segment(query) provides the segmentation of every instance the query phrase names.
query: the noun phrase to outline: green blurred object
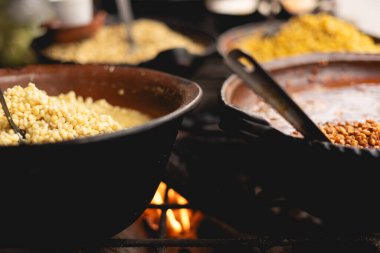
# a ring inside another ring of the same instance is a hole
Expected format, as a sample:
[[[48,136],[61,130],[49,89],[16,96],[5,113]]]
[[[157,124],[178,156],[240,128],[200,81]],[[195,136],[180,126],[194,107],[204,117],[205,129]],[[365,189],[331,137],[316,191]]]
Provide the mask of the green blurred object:
[[[43,31],[40,27],[41,23],[44,22],[53,17],[48,0],[0,0],[0,67],[11,67],[34,63],[35,61],[35,56],[32,49],[30,47],[31,43],[35,37],[39,36]]]

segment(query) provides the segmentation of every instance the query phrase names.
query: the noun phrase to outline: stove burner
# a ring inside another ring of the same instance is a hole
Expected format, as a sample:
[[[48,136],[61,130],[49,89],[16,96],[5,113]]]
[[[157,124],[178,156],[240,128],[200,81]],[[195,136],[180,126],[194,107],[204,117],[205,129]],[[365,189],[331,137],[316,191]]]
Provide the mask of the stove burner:
[[[192,248],[209,248],[213,250],[209,252],[250,252],[265,253],[275,249],[283,251],[272,251],[275,252],[308,252],[312,253],[317,252],[331,252],[360,253],[370,253],[380,252],[379,241],[380,243],[380,234],[339,236],[334,235],[328,236],[280,236],[258,235],[243,233],[217,219],[206,215],[204,220],[208,227],[218,228],[224,236],[215,238],[205,237],[200,237],[197,239],[168,239],[166,233],[167,229],[166,224],[166,210],[171,209],[194,208],[191,204],[181,205],[165,204],[159,205],[151,205],[147,208],[162,210],[158,238],[136,239],[112,239],[94,242],[89,242],[73,245],[52,245],[48,242],[42,247],[46,249],[75,250],[84,253],[96,252],[112,248],[112,252],[129,248],[145,248],[153,250],[158,253],[171,252],[169,248],[179,248],[177,252],[182,253],[193,252]],[[20,245],[11,245],[1,241],[0,247],[5,249],[16,248],[20,248]],[[23,245],[22,248],[33,248],[37,245]]]

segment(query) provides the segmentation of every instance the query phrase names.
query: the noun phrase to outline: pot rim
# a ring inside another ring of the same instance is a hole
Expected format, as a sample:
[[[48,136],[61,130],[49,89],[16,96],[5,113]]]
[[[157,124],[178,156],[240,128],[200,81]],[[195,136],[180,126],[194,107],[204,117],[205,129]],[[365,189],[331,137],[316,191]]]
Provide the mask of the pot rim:
[[[365,62],[380,62],[380,54],[373,54],[351,53],[311,53],[313,54],[308,54],[277,59],[272,61],[266,62],[262,64],[266,71],[277,71],[286,68],[290,68],[303,65],[314,64],[321,64],[323,65],[330,62],[352,62],[356,61]],[[231,74],[223,83],[220,94],[223,102],[226,106],[237,108],[241,111],[239,108],[231,104],[231,101],[228,101],[227,94],[227,89],[231,87],[228,87],[235,84],[232,83],[240,79],[236,74]],[[235,87],[233,87],[232,90],[233,91]]]
[[[287,68],[291,68],[299,66],[312,64],[317,65],[325,65],[331,62],[337,63],[340,62],[380,62],[380,54],[371,54],[349,53],[316,53],[310,54],[283,58],[264,63],[263,66],[268,72],[275,71]],[[242,80],[236,75],[232,74],[223,83],[220,93],[221,99],[225,107],[232,109],[251,117],[256,117],[260,118],[260,115],[251,114],[232,104],[231,99],[232,95],[241,84]],[[328,150],[333,146],[338,147],[341,152],[352,150],[358,154],[367,153],[380,158],[380,150],[372,149],[368,148],[360,149],[353,147],[338,145],[330,143],[326,143],[315,141],[315,143],[323,143]],[[293,138],[293,136],[285,134],[287,136]]]
[[[216,50],[221,56],[225,56],[230,51],[229,44],[237,40],[251,35],[256,33],[260,31],[264,31],[268,29],[276,29],[281,26],[287,23],[287,21],[278,19],[272,20],[253,23],[249,23],[237,26],[229,29],[224,32],[217,38],[216,45]],[[380,43],[380,37],[369,34],[357,28],[364,34],[372,38],[376,43]],[[295,56],[291,56],[286,58],[291,58]],[[335,52],[330,52],[326,54],[334,53]],[[313,54],[320,54],[318,53],[310,53]],[[276,59],[271,61],[277,61]],[[356,53],[351,53],[354,54]]]
[[[23,148],[29,148],[45,146],[46,147],[53,145],[55,146],[60,145],[67,145],[88,144],[126,136],[148,131],[158,126],[178,118],[182,116],[197,106],[199,103],[203,94],[201,87],[196,83],[181,77],[155,70],[145,68],[125,66],[103,65],[76,65],[54,64],[49,65],[32,65],[20,68],[10,68],[0,69],[0,76],[23,74],[29,73],[33,75],[33,71],[40,71],[47,68],[53,68],[57,69],[68,68],[79,68],[83,69],[88,68],[102,69],[106,71],[110,69],[133,69],[133,71],[142,71],[146,73],[150,73],[168,77],[174,80],[177,80],[179,85],[183,87],[185,92],[183,100],[180,106],[173,111],[164,115],[151,120],[144,124],[137,126],[120,130],[110,133],[106,133],[98,135],[78,138],[72,140],[50,143],[40,143],[24,145],[18,145],[10,146],[0,145],[0,149]]]

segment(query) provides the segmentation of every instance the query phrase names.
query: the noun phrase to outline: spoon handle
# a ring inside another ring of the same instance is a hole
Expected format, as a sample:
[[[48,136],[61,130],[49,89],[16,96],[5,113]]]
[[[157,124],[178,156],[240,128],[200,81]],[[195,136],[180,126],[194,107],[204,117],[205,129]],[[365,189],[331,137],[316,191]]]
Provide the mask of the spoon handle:
[[[134,19],[134,16],[132,11],[131,0],[116,0],[117,7],[119,15],[122,20],[126,26],[127,40],[128,44],[133,48],[135,46],[135,42],[132,36],[132,23]]]
[[[3,110],[7,119],[7,120],[11,127],[14,131],[19,137],[20,143],[22,143],[25,138],[25,131],[22,130],[18,128],[18,127],[14,122],[10,114],[8,107],[6,103],[5,98],[1,89],[0,90],[0,102]]]
[[[121,18],[126,24],[130,24],[134,19],[130,0],[117,0],[116,2],[118,11]]]
[[[243,52],[237,49],[230,52],[225,58],[225,62],[230,69],[238,75],[252,90],[269,104],[291,124],[293,125],[295,129],[302,133],[305,139],[331,142],[329,140],[318,127],[295,102],[277,82],[266,72],[254,58]],[[252,66],[252,70],[247,70],[243,64],[238,61],[244,59]]]

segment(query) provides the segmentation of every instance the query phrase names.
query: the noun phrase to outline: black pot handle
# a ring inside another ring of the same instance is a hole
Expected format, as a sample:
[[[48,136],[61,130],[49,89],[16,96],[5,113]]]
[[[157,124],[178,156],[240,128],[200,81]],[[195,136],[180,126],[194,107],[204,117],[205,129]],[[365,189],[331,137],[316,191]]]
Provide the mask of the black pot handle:
[[[323,132],[319,128],[308,116],[283,88],[273,79],[253,57],[237,49],[233,49],[225,58],[226,65],[244,81],[247,87],[248,87],[261,97],[277,111],[285,119],[308,140],[316,140],[330,142]],[[244,60],[248,62],[248,66],[243,65],[240,60]]]
[[[225,105],[221,112],[219,126],[224,131],[237,136],[245,138],[247,140],[255,140],[259,137],[266,137],[279,138],[277,139],[291,138],[271,126],[269,122],[262,118],[247,114],[237,109]]]

